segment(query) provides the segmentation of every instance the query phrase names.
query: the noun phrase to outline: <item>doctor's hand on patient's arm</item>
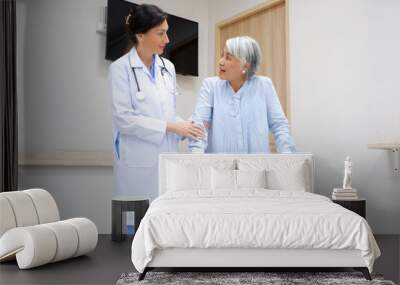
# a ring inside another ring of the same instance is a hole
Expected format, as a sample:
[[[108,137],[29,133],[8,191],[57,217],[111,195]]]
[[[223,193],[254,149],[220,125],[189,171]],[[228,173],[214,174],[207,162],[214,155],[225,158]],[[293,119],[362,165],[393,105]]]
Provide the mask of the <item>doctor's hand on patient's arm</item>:
[[[172,132],[178,134],[178,135],[188,137],[192,139],[197,140],[203,137],[204,135],[204,131],[202,127],[202,126],[192,123],[194,122],[185,121],[183,122],[167,122],[167,132]]]

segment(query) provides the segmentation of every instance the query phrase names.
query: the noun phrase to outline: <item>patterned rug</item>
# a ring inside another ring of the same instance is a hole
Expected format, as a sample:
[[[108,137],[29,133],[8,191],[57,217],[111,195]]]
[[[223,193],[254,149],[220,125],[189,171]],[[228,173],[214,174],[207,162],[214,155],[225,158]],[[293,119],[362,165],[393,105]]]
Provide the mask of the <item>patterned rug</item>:
[[[313,284],[344,285],[362,284],[397,285],[393,282],[385,279],[380,275],[372,275],[373,281],[366,280],[361,272],[151,272],[147,273],[144,280],[138,281],[139,273],[132,273],[122,274],[115,285],[153,284],[162,285],[166,284],[177,285],[195,284],[232,285],[236,284],[238,285],[255,284],[282,285]]]

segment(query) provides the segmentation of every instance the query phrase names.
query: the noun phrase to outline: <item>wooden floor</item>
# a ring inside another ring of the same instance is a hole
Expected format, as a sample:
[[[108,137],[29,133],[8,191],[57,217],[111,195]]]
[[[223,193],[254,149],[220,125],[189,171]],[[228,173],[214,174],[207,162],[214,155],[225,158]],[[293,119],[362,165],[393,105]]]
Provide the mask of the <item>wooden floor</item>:
[[[112,242],[110,235],[100,235],[98,245],[95,251],[88,255],[72,259],[27,270],[19,270],[15,261],[0,264],[0,285],[17,284],[115,284],[119,277],[122,273],[135,271],[130,258],[131,241],[127,240],[120,243]],[[378,273],[384,274],[385,278],[393,281],[399,284],[400,265],[399,261],[400,257],[400,235],[377,235],[376,239],[382,252],[382,256],[376,261],[374,271]]]

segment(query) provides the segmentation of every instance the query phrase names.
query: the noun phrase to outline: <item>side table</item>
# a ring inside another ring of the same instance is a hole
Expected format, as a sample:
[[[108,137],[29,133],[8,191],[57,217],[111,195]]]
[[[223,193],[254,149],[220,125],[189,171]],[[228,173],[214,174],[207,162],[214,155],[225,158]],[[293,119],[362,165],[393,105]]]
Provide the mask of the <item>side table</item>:
[[[360,198],[352,200],[346,200],[332,199],[333,202],[338,204],[345,208],[354,212],[361,216],[361,217],[366,218],[366,199]]]
[[[112,241],[123,241],[126,236],[122,232],[123,224],[122,226],[123,216],[124,212],[129,211],[134,211],[135,221],[134,220],[135,226],[135,233],[139,226],[140,222],[144,216],[149,206],[149,199],[147,198],[137,197],[117,196],[112,198]]]

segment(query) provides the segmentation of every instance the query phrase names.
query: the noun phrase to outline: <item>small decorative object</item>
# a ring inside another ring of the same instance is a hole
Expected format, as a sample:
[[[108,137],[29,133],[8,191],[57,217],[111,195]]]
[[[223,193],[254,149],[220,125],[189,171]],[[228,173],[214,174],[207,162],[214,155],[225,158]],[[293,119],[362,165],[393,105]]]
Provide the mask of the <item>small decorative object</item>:
[[[123,211],[122,214],[122,226],[121,224],[122,230],[122,234],[130,236],[131,235],[133,235],[134,227],[134,211]]]
[[[352,182],[352,164],[351,157],[347,156],[344,163],[344,173],[343,184],[342,188],[334,188],[333,191],[332,195],[332,199],[337,200],[353,200],[358,199],[358,193],[357,189],[352,188],[351,184]]]
[[[134,211],[126,211],[126,233],[128,236],[132,236],[134,235],[135,227]]]
[[[350,190],[352,189],[351,183],[352,177],[352,166],[351,157],[349,156],[347,156],[344,163],[344,172],[343,185],[343,189]]]

